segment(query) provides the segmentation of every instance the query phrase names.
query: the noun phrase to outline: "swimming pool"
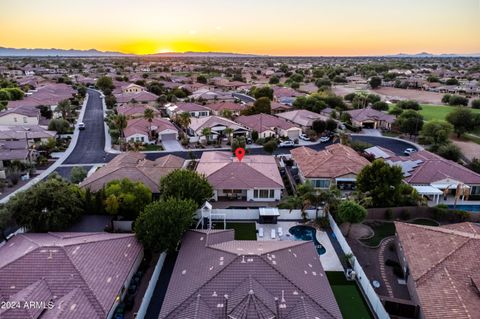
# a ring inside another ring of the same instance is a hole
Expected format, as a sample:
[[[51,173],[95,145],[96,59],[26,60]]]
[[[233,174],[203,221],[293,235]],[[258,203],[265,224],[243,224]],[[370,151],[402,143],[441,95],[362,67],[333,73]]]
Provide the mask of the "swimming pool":
[[[318,254],[320,255],[325,254],[326,250],[317,239],[316,236],[316,229],[312,227],[308,226],[300,225],[296,225],[298,226],[294,226],[289,229],[289,233],[293,235],[297,240],[304,240],[308,241],[313,240],[315,246]]]
[[[448,205],[448,208],[453,209],[462,210],[470,212],[479,213],[480,211],[480,205],[456,205],[454,208],[454,205]]]

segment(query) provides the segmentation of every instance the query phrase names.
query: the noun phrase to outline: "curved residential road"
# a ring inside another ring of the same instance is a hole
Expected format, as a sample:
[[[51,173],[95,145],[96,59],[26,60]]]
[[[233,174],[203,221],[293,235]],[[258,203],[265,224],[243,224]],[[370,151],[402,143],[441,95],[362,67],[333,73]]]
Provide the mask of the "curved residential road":
[[[72,152],[61,165],[82,164],[102,163],[108,160],[107,154],[104,150],[105,146],[105,141],[104,118],[101,94],[97,91],[88,89],[89,96],[86,107],[83,119],[83,123],[85,123],[85,130],[80,131],[76,146],[75,147]]]

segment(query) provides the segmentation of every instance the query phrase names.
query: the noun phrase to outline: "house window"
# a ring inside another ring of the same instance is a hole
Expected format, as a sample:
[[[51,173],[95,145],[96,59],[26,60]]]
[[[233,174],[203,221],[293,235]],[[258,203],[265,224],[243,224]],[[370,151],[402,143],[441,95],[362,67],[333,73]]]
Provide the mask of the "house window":
[[[27,117],[23,117],[23,122],[26,123],[27,123]]]
[[[258,189],[254,190],[254,198],[274,198],[274,190],[263,189],[257,190]]]
[[[326,179],[319,179],[315,180],[312,180],[312,183],[315,188],[329,188],[330,186],[330,180]]]
[[[16,121],[17,123],[17,118],[16,117],[13,118],[15,123]]]

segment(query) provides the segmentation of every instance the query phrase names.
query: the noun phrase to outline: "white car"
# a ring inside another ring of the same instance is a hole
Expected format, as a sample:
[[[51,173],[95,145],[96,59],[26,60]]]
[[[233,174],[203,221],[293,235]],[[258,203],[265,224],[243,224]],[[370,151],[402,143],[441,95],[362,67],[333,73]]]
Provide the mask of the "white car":
[[[324,137],[320,137],[319,141],[322,143],[328,142],[330,139],[330,137],[326,136],[322,136]]]
[[[409,155],[416,152],[418,151],[412,148],[408,148],[404,150],[404,154]]]
[[[82,122],[81,121],[78,125],[78,129],[80,130],[84,130],[85,128],[85,124]]]
[[[279,144],[279,147],[292,147],[294,146],[294,142],[290,140],[286,140],[288,141],[284,141]]]
[[[307,135],[302,133],[302,134],[299,135],[299,139],[306,141],[310,141],[310,139]]]

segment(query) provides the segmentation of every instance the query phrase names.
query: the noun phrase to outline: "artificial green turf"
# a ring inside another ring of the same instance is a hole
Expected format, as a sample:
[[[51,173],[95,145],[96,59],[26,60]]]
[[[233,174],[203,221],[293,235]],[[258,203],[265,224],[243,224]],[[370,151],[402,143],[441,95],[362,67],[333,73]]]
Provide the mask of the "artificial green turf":
[[[355,281],[347,281],[344,276],[343,272],[326,272],[327,277],[331,286],[334,295],[341,312],[344,319],[367,319],[374,318],[371,313],[369,308],[362,294]]]
[[[257,239],[256,234],[256,230],[255,223],[247,222],[249,223],[227,223],[226,226],[227,229],[234,229],[235,231],[235,240],[255,240]],[[223,222],[217,221],[216,221],[214,225],[215,230],[216,229],[223,229]]]
[[[439,223],[433,220],[424,218],[418,218],[410,222],[412,224],[422,225],[429,226],[439,226]]]
[[[374,235],[370,238],[364,239],[360,239],[362,243],[363,243],[369,246],[375,247],[379,245],[382,239],[391,236],[395,235],[395,227],[393,222],[372,221],[368,222],[363,222],[374,230]]]

